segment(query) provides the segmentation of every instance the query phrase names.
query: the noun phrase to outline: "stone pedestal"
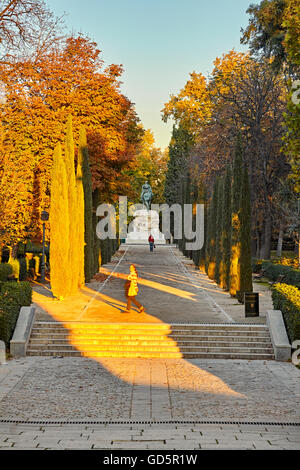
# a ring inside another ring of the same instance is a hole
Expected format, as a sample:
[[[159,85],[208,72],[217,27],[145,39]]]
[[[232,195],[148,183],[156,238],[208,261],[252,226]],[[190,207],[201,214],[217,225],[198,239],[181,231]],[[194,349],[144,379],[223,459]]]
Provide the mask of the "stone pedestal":
[[[156,211],[152,210],[148,211],[145,209],[141,210],[137,210],[134,214],[135,219],[132,223],[133,230],[128,233],[126,240],[126,244],[148,244],[148,238],[151,233],[153,237],[155,245],[163,244],[167,244],[164,236],[159,230],[159,215]]]

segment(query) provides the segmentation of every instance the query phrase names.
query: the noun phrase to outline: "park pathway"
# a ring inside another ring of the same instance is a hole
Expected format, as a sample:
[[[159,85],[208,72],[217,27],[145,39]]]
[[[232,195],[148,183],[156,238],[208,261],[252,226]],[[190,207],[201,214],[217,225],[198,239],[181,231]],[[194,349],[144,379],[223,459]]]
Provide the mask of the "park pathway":
[[[35,356],[8,361],[7,365],[0,367],[0,449],[18,448],[55,449],[248,449],[299,449],[300,409],[300,371],[291,364],[260,360],[203,359],[165,359],[66,357],[42,357]],[[158,247],[152,255],[146,247],[122,246],[111,262],[101,270],[104,281],[91,283],[82,290],[75,299],[55,302],[44,287],[35,288],[34,301],[38,308],[38,320],[56,321],[152,323],[193,322],[225,323],[244,322],[243,307],[233,300],[203,274],[193,268],[192,264],[173,247]],[[140,301],[146,306],[146,313],[133,312],[129,315],[122,313],[125,306],[123,283],[131,262],[136,264],[140,278]],[[270,302],[267,292],[262,291],[261,317],[253,321],[264,323],[264,313]]]
[[[271,297],[267,288],[256,285],[254,289],[260,293],[260,317],[245,319],[244,307],[220,288],[203,273],[193,267],[193,263],[182,255],[176,247],[158,245],[152,254],[147,246],[132,246],[121,245],[120,250],[116,253],[111,262],[100,269],[103,277],[108,276],[102,283],[95,280],[88,284],[76,295],[62,302],[53,301],[49,287],[36,285],[33,299],[37,309],[37,320],[54,321],[109,322],[156,323],[196,322],[223,323],[237,322],[252,323],[265,323],[266,310],[272,308]],[[134,308],[129,314],[123,313],[126,306],[126,302],[124,294],[124,280],[129,273],[129,266],[132,263],[136,265],[139,276],[139,293],[137,298],[145,307],[145,313],[139,314]]]

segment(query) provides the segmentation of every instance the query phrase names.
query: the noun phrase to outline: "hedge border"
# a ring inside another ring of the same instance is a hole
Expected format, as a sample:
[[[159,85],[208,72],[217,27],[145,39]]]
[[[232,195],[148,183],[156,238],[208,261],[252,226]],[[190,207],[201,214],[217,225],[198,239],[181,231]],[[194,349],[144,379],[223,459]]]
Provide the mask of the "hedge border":
[[[277,283],[272,286],[272,295],[273,305],[275,310],[281,310],[284,320],[287,331],[288,336],[291,343],[295,340],[300,339],[300,290],[293,286],[283,283]]]

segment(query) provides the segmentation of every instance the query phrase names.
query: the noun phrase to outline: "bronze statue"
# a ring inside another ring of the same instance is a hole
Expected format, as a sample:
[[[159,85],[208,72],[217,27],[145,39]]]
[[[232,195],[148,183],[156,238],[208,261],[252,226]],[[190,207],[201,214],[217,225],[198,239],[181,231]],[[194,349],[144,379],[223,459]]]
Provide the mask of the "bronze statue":
[[[153,193],[150,185],[147,180],[144,185],[143,183],[141,195],[141,200],[145,206],[148,211],[150,210],[151,202],[153,197]]]

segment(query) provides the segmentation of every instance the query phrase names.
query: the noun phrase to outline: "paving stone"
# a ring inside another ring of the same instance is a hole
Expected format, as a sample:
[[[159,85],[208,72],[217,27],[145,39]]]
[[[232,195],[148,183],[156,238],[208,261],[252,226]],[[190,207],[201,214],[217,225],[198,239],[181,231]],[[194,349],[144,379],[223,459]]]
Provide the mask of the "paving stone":
[[[254,446],[253,445],[239,444],[231,443],[224,445],[200,443],[200,448],[204,450],[206,449],[209,450],[254,450]]]

